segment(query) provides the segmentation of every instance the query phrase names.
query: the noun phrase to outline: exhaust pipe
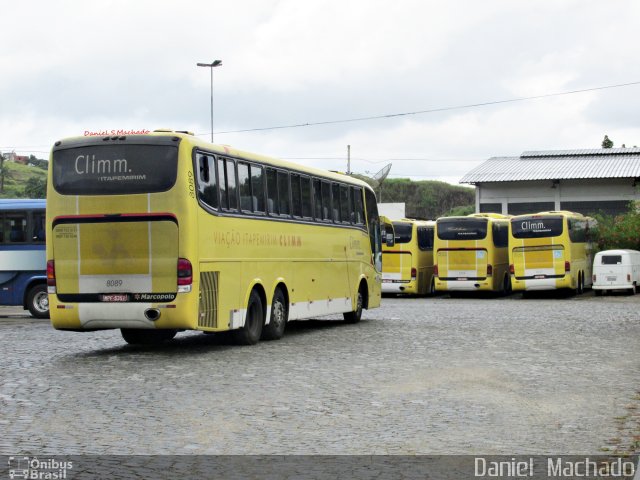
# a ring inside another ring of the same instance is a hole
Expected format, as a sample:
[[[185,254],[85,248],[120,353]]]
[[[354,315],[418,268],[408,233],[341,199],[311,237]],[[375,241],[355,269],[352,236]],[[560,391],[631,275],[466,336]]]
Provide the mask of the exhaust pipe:
[[[155,308],[149,308],[144,311],[144,314],[147,320],[154,322],[158,320],[160,318],[161,314],[160,310]]]

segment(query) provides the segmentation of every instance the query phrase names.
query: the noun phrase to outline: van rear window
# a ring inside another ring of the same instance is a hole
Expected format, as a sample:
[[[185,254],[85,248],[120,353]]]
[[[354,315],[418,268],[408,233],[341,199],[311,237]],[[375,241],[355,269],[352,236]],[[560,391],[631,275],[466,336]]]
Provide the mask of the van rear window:
[[[604,265],[614,265],[621,264],[622,262],[622,256],[620,255],[602,255],[601,258],[601,264]]]

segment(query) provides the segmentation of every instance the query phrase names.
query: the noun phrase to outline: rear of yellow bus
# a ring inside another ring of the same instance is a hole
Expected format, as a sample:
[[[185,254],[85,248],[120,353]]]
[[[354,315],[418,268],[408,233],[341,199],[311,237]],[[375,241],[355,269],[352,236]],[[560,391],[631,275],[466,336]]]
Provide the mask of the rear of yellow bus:
[[[552,290],[566,288],[575,289],[577,285],[572,270],[572,251],[568,233],[566,216],[558,214],[517,215],[511,219],[509,243],[509,250],[510,270],[512,277],[512,286],[514,291]]]
[[[417,270],[415,265],[417,252],[417,242],[415,236],[415,222],[407,221],[393,221],[394,241],[392,246],[383,243],[382,258],[382,293],[389,294],[418,294]]]
[[[196,328],[198,311],[198,286],[194,284],[191,255],[196,250],[197,228],[191,203],[196,202],[189,137],[172,132],[143,135],[71,138],[56,142],[51,154],[47,192],[47,273],[52,325],[57,329],[81,331],[114,328],[133,333],[154,330],[165,330],[169,337],[178,329]]]
[[[493,266],[490,262],[490,250],[492,246],[492,234],[488,218],[468,216],[466,217],[445,217],[437,219],[434,243],[434,264],[435,287],[437,291],[459,292],[466,291],[494,291]]]

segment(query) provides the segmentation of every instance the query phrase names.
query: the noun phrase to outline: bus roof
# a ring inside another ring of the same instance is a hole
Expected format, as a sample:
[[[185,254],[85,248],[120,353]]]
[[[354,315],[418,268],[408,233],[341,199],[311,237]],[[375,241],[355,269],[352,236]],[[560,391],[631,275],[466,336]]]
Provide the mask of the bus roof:
[[[58,148],[68,148],[72,146],[76,146],[84,141],[91,144],[101,142],[106,139],[119,140],[133,139],[140,137],[158,136],[163,137],[176,137],[187,141],[194,146],[210,152],[267,164],[277,167],[286,168],[336,181],[349,183],[373,190],[366,182],[349,175],[281,160],[276,158],[237,149],[228,145],[214,144],[195,136],[190,132],[165,129],[159,129],[147,134],[139,135],[109,135],[89,137],[71,137],[63,139],[54,145],[54,150]]]
[[[518,215],[511,218],[517,219],[521,217],[550,216],[575,217],[579,218],[590,219],[590,218],[580,213],[564,210],[560,210],[556,211],[546,211],[534,213]]]
[[[41,209],[46,207],[46,199],[0,199],[0,210],[12,210],[35,209]]]

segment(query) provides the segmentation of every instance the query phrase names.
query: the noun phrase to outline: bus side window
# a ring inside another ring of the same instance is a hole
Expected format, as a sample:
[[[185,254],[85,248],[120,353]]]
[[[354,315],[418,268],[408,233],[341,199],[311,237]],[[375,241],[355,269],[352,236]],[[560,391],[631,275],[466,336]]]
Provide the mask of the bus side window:
[[[218,158],[218,182],[220,193],[220,207],[223,209],[228,209],[229,205],[227,193],[227,186],[225,170],[225,164],[224,159]]]
[[[290,177],[291,181],[292,207],[293,216],[298,217],[302,217],[302,200],[301,196],[300,175],[292,173]]]
[[[237,210],[238,206],[238,190],[236,180],[235,164],[233,160],[227,159],[226,162],[227,189],[228,194],[229,204],[228,208],[231,210]]]
[[[238,171],[238,184],[240,199],[240,208],[242,211],[253,212],[254,208],[252,198],[249,170],[249,165],[245,163],[238,163],[237,169]]]
[[[34,212],[32,215],[33,226],[32,237],[32,241],[37,242],[44,242],[46,238],[45,221],[45,212]]]
[[[278,202],[277,175],[276,169],[271,168],[267,168],[267,209],[268,213],[277,215],[279,213]]]
[[[311,189],[311,179],[305,176],[301,176],[302,215],[305,218],[311,218],[312,216]]]
[[[313,196],[314,202],[313,200],[314,210],[314,216],[317,221],[322,221],[324,217],[323,216],[322,198],[321,187],[321,181],[318,179],[313,179],[312,183],[313,191]]]
[[[277,171],[278,185],[278,198],[280,210],[280,215],[289,216],[291,212],[290,208],[289,175],[287,171]]]
[[[341,219],[343,223],[351,223],[350,214],[351,210],[350,205],[350,194],[349,196],[350,191],[348,186],[344,185],[340,185],[340,201]]]
[[[365,190],[367,219],[369,233],[371,246],[372,262],[378,272],[382,271],[382,249],[380,225],[380,220],[378,214],[376,198],[373,192],[369,190]]]
[[[251,165],[250,169],[252,189],[253,202],[254,204],[253,208],[255,212],[263,213],[265,212],[264,197],[263,169],[261,166]]]
[[[198,198],[204,203],[210,207],[217,209],[218,207],[218,194],[215,167],[215,159],[213,156],[201,155],[197,155],[198,179],[198,183],[197,187],[198,191]]]
[[[9,232],[9,242],[14,243],[20,243],[26,241],[26,214],[21,214],[17,213],[15,214],[7,215],[6,219],[10,225]]]
[[[362,189],[357,187],[353,187],[353,193],[355,220],[355,225],[364,225],[365,221],[364,212],[364,208],[362,196]]]
[[[337,223],[341,222],[340,215],[340,203],[339,188],[339,184],[335,183],[331,183],[332,189],[332,219]]]
[[[328,182],[322,181],[321,184],[322,208],[322,219],[325,221],[331,221],[331,217],[330,213],[331,209],[331,198],[330,183]]]

